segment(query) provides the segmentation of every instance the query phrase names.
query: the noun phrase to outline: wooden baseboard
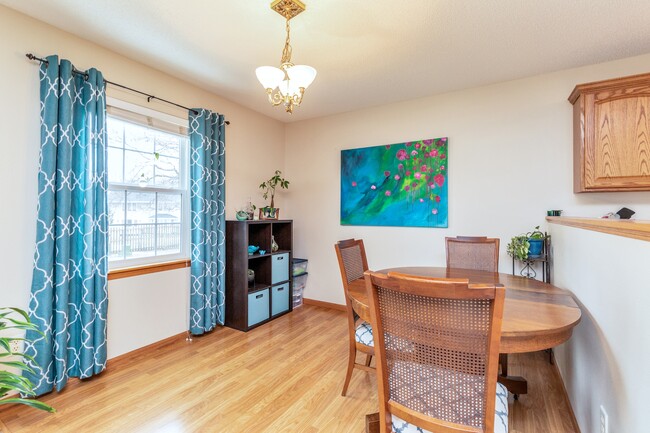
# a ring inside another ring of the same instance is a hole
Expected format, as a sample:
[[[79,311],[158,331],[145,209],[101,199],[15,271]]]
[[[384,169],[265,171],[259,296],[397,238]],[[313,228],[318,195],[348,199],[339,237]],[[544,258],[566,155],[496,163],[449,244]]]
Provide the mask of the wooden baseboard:
[[[108,360],[106,369],[118,367],[123,364],[127,364],[132,362],[136,358],[146,357],[156,350],[164,346],[174,344],[180,341],[183,341],[187,338],[188,332],[183,332],[148,345],[123,354]]]
[[[570,400],[562,377],[558,366],[556,360],[553,363],[553,369],[557,378],[561,385],[562,390],[561,390],[564,395],[564,397],[569,406],[570,414],[571,421],[574,427],[574,432],[580,433],[580,429]]]
[[[342,311],[346,311],[346,306],[344,305],[333,303],[317,300],[305,298],[303,298],[303,303],[307,305],[311,305],[332,309]]]

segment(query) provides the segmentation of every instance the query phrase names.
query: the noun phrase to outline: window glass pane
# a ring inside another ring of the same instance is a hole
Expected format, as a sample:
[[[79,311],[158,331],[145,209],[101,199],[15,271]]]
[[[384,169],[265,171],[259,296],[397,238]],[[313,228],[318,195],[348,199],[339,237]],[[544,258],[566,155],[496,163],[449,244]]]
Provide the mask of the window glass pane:
[[[157,223],[181,223],[181,216],[182,208],[181,201],[182,197],[181,194],[174,194],[158,193],[157,202]]]
[[[108,240],[108,254],[109,260],[120,260],[124,259],[124,243],[125,225],[109,225]]]
[[[122,148],[123,144],[124,122],[123,122],[111,117],[107,117],[107,126],[108,146],[111,147]]]
[[[156,162],[155,177],[154,182],[156,186],[161,186],[177,188],[179,187],[180,175],[179,177],[180,169],[180,160],[177,158],[166,157],[161,155]]]
[[[155,133],[155,151],[161,155],[173,157],[180,158],[180,141],[183,139],[180,137],[175,135],[157,131]]]
[[[127,225],[126,228],[126,252],[125,250],[126,259],[146,257],[155,255],[155,224],[139,224],[137,225]]]
[[[145,184],[153,184],[153,174],[154,157],[153,153],[145,153],[130,151],[126,150],[125,153],[125,171],[124,182],[131,184],[140,185],[141,181]]]
[[[156,199],[156,194],[153,192],[133,192],[129,191],[127,194],[126,208],[127,224],[142,224],[155,223],[156,219],[155,218],[156,207],[155,203]]]
[[[110,147],[108,149],[108,158],[107,162],[108,176],[108,182],[123,182],[123,150]]]
[[[158,238],[157,241],[157,255],[171,254],[180,253],[181,241],[181,224],[161,224],[159,223],[157,227]]]
[[[154,143],[153,136],[154,132],[144,126],[136,125],[128,122],[124,122],[125,140],[124,145],[126,149],[135,150],[146,153],[153,154],[154,150]]]
[[[108,212],[109,224],[124,224],[125,214],[125,191],[108,191]]]

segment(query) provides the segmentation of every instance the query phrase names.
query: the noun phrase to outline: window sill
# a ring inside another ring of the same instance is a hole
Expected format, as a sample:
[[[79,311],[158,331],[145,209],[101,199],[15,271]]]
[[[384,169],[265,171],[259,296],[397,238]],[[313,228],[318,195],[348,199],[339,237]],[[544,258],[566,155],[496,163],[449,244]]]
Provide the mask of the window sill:
[[[108,275],[108,280],[113,280],[160,272],[190,267],[190,259],[183,259],[172,261],[131,267],[121,268],[109,270]]]
[[[573,227],[605,233],[613,235],[632,238],[646,241],[650,241],[650,221],[632,220],[625,220],[590,218],[564,217],[547,217],[546,220],[551,223]]]

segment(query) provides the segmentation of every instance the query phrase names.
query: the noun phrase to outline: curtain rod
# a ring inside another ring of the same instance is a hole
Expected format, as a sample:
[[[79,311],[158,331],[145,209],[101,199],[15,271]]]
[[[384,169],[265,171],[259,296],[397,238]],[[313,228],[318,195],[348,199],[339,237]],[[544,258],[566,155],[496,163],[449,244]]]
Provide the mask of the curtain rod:
[[[191,111],[195,114],[198,114],[198,111],[189,108],[179,104],[166,100],[132,88],[127,86],[123,85],[104,79],[104,82],[113,86],[125,89],[142,95],[147,97],[147,102],[151,102],[151,100],[158,100],[165,103],[184,109]],[[30,53],[26,53],[26,57],[31,60],[35,60],[48,65],[48,61],[49,60],[37,57]],[[86,75],[83,71],[79,71],[73,67],[73,73],[79,74]],[[226,125],[230,125],[230,121],[226,120],[225,123]]]

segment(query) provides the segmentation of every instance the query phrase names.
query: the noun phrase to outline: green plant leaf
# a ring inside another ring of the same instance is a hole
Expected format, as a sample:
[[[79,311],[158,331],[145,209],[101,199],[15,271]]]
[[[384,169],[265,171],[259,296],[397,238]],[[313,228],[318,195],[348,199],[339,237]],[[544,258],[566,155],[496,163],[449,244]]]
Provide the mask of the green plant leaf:
[[[20,398],[7,398],[9,399],[0,400],[0,405],[5,404],[21,404],[52,413],[56,412],[56,410],[50,406],[44,403],[37,400]]]

